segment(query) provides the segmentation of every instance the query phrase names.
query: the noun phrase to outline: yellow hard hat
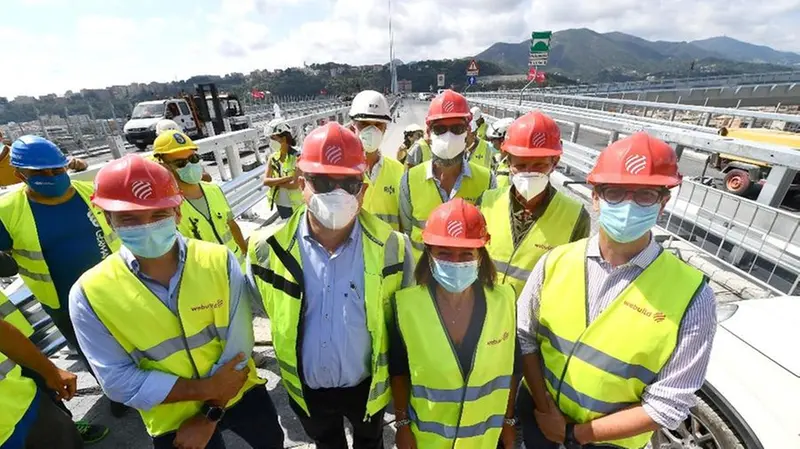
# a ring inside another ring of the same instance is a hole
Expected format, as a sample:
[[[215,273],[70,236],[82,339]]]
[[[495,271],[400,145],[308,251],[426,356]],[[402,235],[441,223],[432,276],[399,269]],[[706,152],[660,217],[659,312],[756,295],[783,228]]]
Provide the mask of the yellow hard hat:
[[[169,154],[186,150],[197,150],[197,146],[185,133],[178,131],[168,131],[161,134],[156,138],[153,144],[153,155],[165,154]]]

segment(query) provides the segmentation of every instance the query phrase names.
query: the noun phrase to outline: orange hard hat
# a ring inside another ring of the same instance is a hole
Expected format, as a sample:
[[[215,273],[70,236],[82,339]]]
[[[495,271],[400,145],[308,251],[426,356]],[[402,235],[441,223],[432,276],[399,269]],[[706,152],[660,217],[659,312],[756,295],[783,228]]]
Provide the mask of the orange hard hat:
[[[433,99],[430,105],[426,121],[426,125],[434,121],[451,118],[462,118],[468,121],[471,120],[472,116],[467,100],[464,96],[452,90],[447,89]]]
[[[158,163],[146,159],[137,155],[128,155],[120,159],[112,160],[97,173],[95,179],[95,191],[91,199],[93,203],[103,210],[111,212],[149,210],[179,207],[183,199],[175,179],[169,171]]]
[[[482,248],[490,240],[485,219],[479,209],[461,198],[455,198],[439,206],[431,212],[421,236],[425,244],[437,246],[465,248]]]
[[[367,165],[361,140],[351,131],[336,122],[330,122],[315,129],[305,138],[297,165],[302,172],[311,174],[348,175],[360,175],[364,173]]]
[[[559,156],[563,153],[560,128],[552,118],[539,111],[532,111],[514,121],[507,130],[505,139],[502,145],[502,150],[510,154],[521,157],[536,157]]]
[[[621,184],[674,187],[681,183],[682,177],[678,171],[677,155],[672,147],[665,142],[649,135],[645,132],[638,132],[615,142],[601,152],[594,167],[589,174],[587,180],[591,184]]]

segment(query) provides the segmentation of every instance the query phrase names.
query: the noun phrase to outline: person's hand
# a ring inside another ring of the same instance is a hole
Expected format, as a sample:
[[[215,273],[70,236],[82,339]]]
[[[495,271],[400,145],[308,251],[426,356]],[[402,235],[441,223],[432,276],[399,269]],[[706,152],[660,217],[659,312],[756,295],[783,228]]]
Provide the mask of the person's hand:
[[[77,375],[67,371],[55,367],[48,375],[44,376],[47,387],[56,392],[59,399],[68,401],[75,395],[77,388]]]
[[[239,353],[232,359],[219,368],[215,374],[210,378],[212,385],[213,399],[218,405],[223,406],[238,393],[244,384],[249,373],[249,367],[245,366],[242,370],[238,370],[236,366],[247,358],[244,353]]]
[[[85,170],[88,168],[88,164],[84,161],[82,159],[76,158],[71,158],[68,163],[68,168],[74,171],[80,172]]]
[[[216,428],[216,423],[207,419],[205,416],[197,415],[183,422],[177,432],[173,444],[174,447],[180,449],[205,449],[213,434]]]
[[[548,401],[548,409],[543,411],[535,409],[534,414],[537,424],[546,438],[551,441],[557,443],[564,443],[566,432],[566,419],[548,393],[547,397]]]
[[[500,437],[504,449],[514,449],[516,440],[516,428],[513,426],[504,423],[501,432]]]
[[[399,427],[396,431],[396,445],[397,449],[417,449],[415,438],[411,429],[411,425],[408,425]]]

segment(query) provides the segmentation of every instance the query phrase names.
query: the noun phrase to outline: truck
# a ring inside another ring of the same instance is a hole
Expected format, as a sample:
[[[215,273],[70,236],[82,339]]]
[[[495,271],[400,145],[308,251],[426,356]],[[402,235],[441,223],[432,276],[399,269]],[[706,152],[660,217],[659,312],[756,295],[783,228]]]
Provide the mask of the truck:
[[[720,171],[722,175],[722,188],[728,192],[740,196],[745,196],[753,191],[754,186],[765,183],[772,167],[768,162],[750,159],[734,155],[722,153],[713,153],[709,160],[709,165]],[[796,150],[800,156],[800,134],[777,130],[758,128],[727,128],[723,127],[717,132],[722,136],[789,147]],[[789,192],[796,193],[800,188],[800,175],[796,175],[790,186]]]
[[[171,98],[140,102],[134,108],[129,119],[122,128],[126,140],[141,150],[145,150],[156,138],[155,132],[156,124],[161,120],[169,118],[177,123],[190,138],[197,139],[208,137],[207,124],[212,123],[215,134],[222,134],[225,130],[223,119],[227,117],[230,121],[232,130],[244,129],[248,126],[244,116],[244,112],[238,97],[233,94],[220,94],[215,84],[195,84],[195,93],[191,95],[183,93]]]

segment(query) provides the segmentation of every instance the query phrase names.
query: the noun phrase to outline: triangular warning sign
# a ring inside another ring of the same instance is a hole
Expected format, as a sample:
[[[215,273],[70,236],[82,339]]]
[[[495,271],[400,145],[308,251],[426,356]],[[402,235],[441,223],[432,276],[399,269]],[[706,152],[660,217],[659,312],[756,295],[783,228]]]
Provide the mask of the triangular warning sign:
[[[472,60],[469,65],[467,69],[469,71],[479,71],[478,66],[475,60]]]

